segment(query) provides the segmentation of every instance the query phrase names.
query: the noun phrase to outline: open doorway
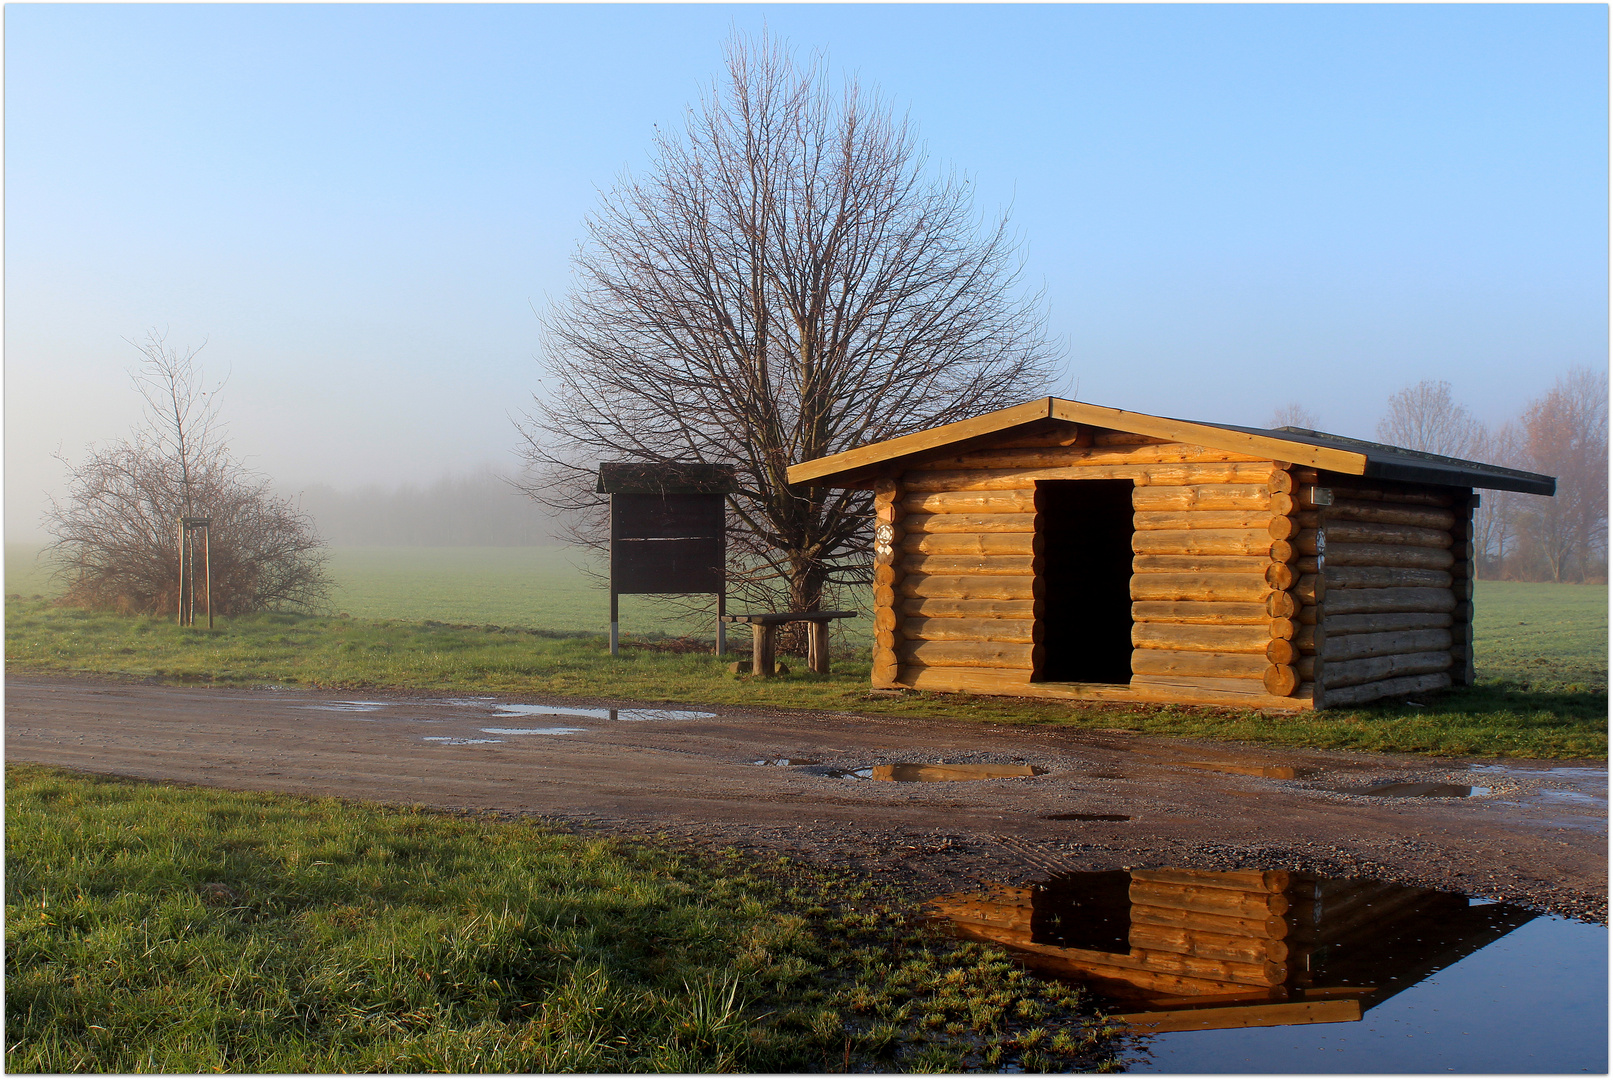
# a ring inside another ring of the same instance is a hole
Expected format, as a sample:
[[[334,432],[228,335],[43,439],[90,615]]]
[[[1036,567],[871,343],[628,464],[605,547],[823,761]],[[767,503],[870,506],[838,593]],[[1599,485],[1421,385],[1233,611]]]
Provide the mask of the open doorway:
[[[1131,480],[1054,480],[1036,482],[1036,504],[1042,536],[1043,615],[1042,620],[1044,658],[1036,681],[1128,684],[1131,677],[1131,576],[1133,520]]]

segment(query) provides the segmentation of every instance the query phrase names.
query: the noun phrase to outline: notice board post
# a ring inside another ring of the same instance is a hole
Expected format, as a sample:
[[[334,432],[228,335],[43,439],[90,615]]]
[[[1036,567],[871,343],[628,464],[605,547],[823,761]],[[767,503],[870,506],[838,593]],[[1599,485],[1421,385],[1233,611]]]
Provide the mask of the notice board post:
[[[726,496],[736,489],[734,467],[699,463],[651,463],[617,462],[600,464],[597,492],[610,495],[610,651],[618,655],[620,594],[717,594],[716,654],[725,654],[725,601],[726,587],[725,512]]]

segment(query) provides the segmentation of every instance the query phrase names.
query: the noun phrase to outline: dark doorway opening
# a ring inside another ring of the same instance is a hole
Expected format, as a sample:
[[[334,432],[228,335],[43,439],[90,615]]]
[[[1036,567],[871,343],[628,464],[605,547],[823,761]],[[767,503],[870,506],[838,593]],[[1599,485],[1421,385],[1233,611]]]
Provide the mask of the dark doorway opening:
[[[1130,872],[1123,871],[1075,872],[1051,878],[1032,893],[1031,943],[1112,953],[1130,954],[1129,936],[1131,925]]]
[[[1130,591],[1133,525],[1132,480],[1037,481],[1036,504],[1042,538],[1043,615],[1042,620],[1044,657],[1038,681],[1128,684],[1131,676],[1131,604]]]

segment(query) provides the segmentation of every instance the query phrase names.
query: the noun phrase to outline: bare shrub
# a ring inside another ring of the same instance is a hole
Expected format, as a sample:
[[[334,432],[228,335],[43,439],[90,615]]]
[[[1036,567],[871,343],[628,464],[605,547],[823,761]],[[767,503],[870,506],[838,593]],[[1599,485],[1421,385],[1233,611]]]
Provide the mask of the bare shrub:
[[[1606,578],[1608,532],[1608,379],[1607,372],[1578,368],[1559,378],[1550,392],[1526,406],[1520,423],[1522,467],[1558,477],[1555,497],[1525,497],[1519,527],[1527,548],[1543,565],[1537,575],[1557,582]]]
[[[1274,429],[1287,427],[1305,430],[1316,430],[1319,422],[1317,414],[1296,402],[1289,402],[1274,410],[1269,426]]]
[[[588,222],[589,241],[575,257],[577,285],[544,319],[544,394],[522,426],[528,462],[539,474],[527,490],[557,512],[581,514],[569,540],[603,545],[605,500],[592,492],[600,460],[737,464],[741,490],[728,500],[732,580],[740,601],[764,608],[816,610],[839,589],[871,580],[868,491],[791,490],[785,475],[789,465],[1017,403],[1039,392],[1052,363],[1038,297],[1017,295],[1018,263],[1004,216],[979,227],[966,178],[931,174],[912,128],[853,81],[831,93],[820,61],[802,66],[774,40],[729,43],[726,84],[691,111],[683,131],[657,135],[655,163],[644,178],[624,177]]]
[[[1452,398],[1450,382],[1424,380],[1389,397],[1387,415],[1377,424],[1377,435],[1385,443],[1410,449],[1473,461],[1486,440],[1484,426]]]
[[[70,474],[66,499],[52,500],[44,525],[53,539],[47,550],[68,581],[62,603],[131,613],[164,614],[176,612],[179,563],[177,524],[181,516],[209,516],[213,611],[221,616],[275,608],[314,608],[325,602],[330,584],[324,572],[323,544],[310,520],[289,500],[272,494],[269,480],[237,463],[224,442],[212,396],[193,360],[200,348],[180,351],[166,347],[163,335],[154,330],[136,345],[144,359],[133,380],[145,403],[145,421],[128,436],[95,450],[79,463],[64,462]]]

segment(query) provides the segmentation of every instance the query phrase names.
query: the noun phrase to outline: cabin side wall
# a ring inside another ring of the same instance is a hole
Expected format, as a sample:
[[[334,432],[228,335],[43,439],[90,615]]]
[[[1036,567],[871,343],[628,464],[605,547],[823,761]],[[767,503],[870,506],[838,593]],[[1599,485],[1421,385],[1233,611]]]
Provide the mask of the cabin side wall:
[[[1471,490],[1389,483],[1297,468],[1292,472],[1299,498],[1296,573],[1311,576],[1322,588],[1300,608],[1296,636],[1298,676],[1315,683],[1317,707],[1346,706],[1396,695],[1427,691],[1472,681],[1472,578],[1471,524],[1474,501]]]
[[[1079,617],[1077,613],[1044,612],[1036,488],[1038,480],[1120,479],[1133,481],[1132,676],[1128,685],[1082,684],[1080,696],[1193,701],[1234,694],[1271,705],[1278,695],[1303,707],[1310,688],[1299,684],[1292,618],[1284,637],[1276,637],[1287,563],[1274,563],[1272,519],[1293,513],[1291,475],[1271,460],[1134,435],[1083,428],[1057,436],[1005,444],[926,463],[876,487],[877,528],[890,527],[890,553],[876,556],[875,684],[939,690],[1011,693],[1036,692],[1042,633],[1048,617]]]

